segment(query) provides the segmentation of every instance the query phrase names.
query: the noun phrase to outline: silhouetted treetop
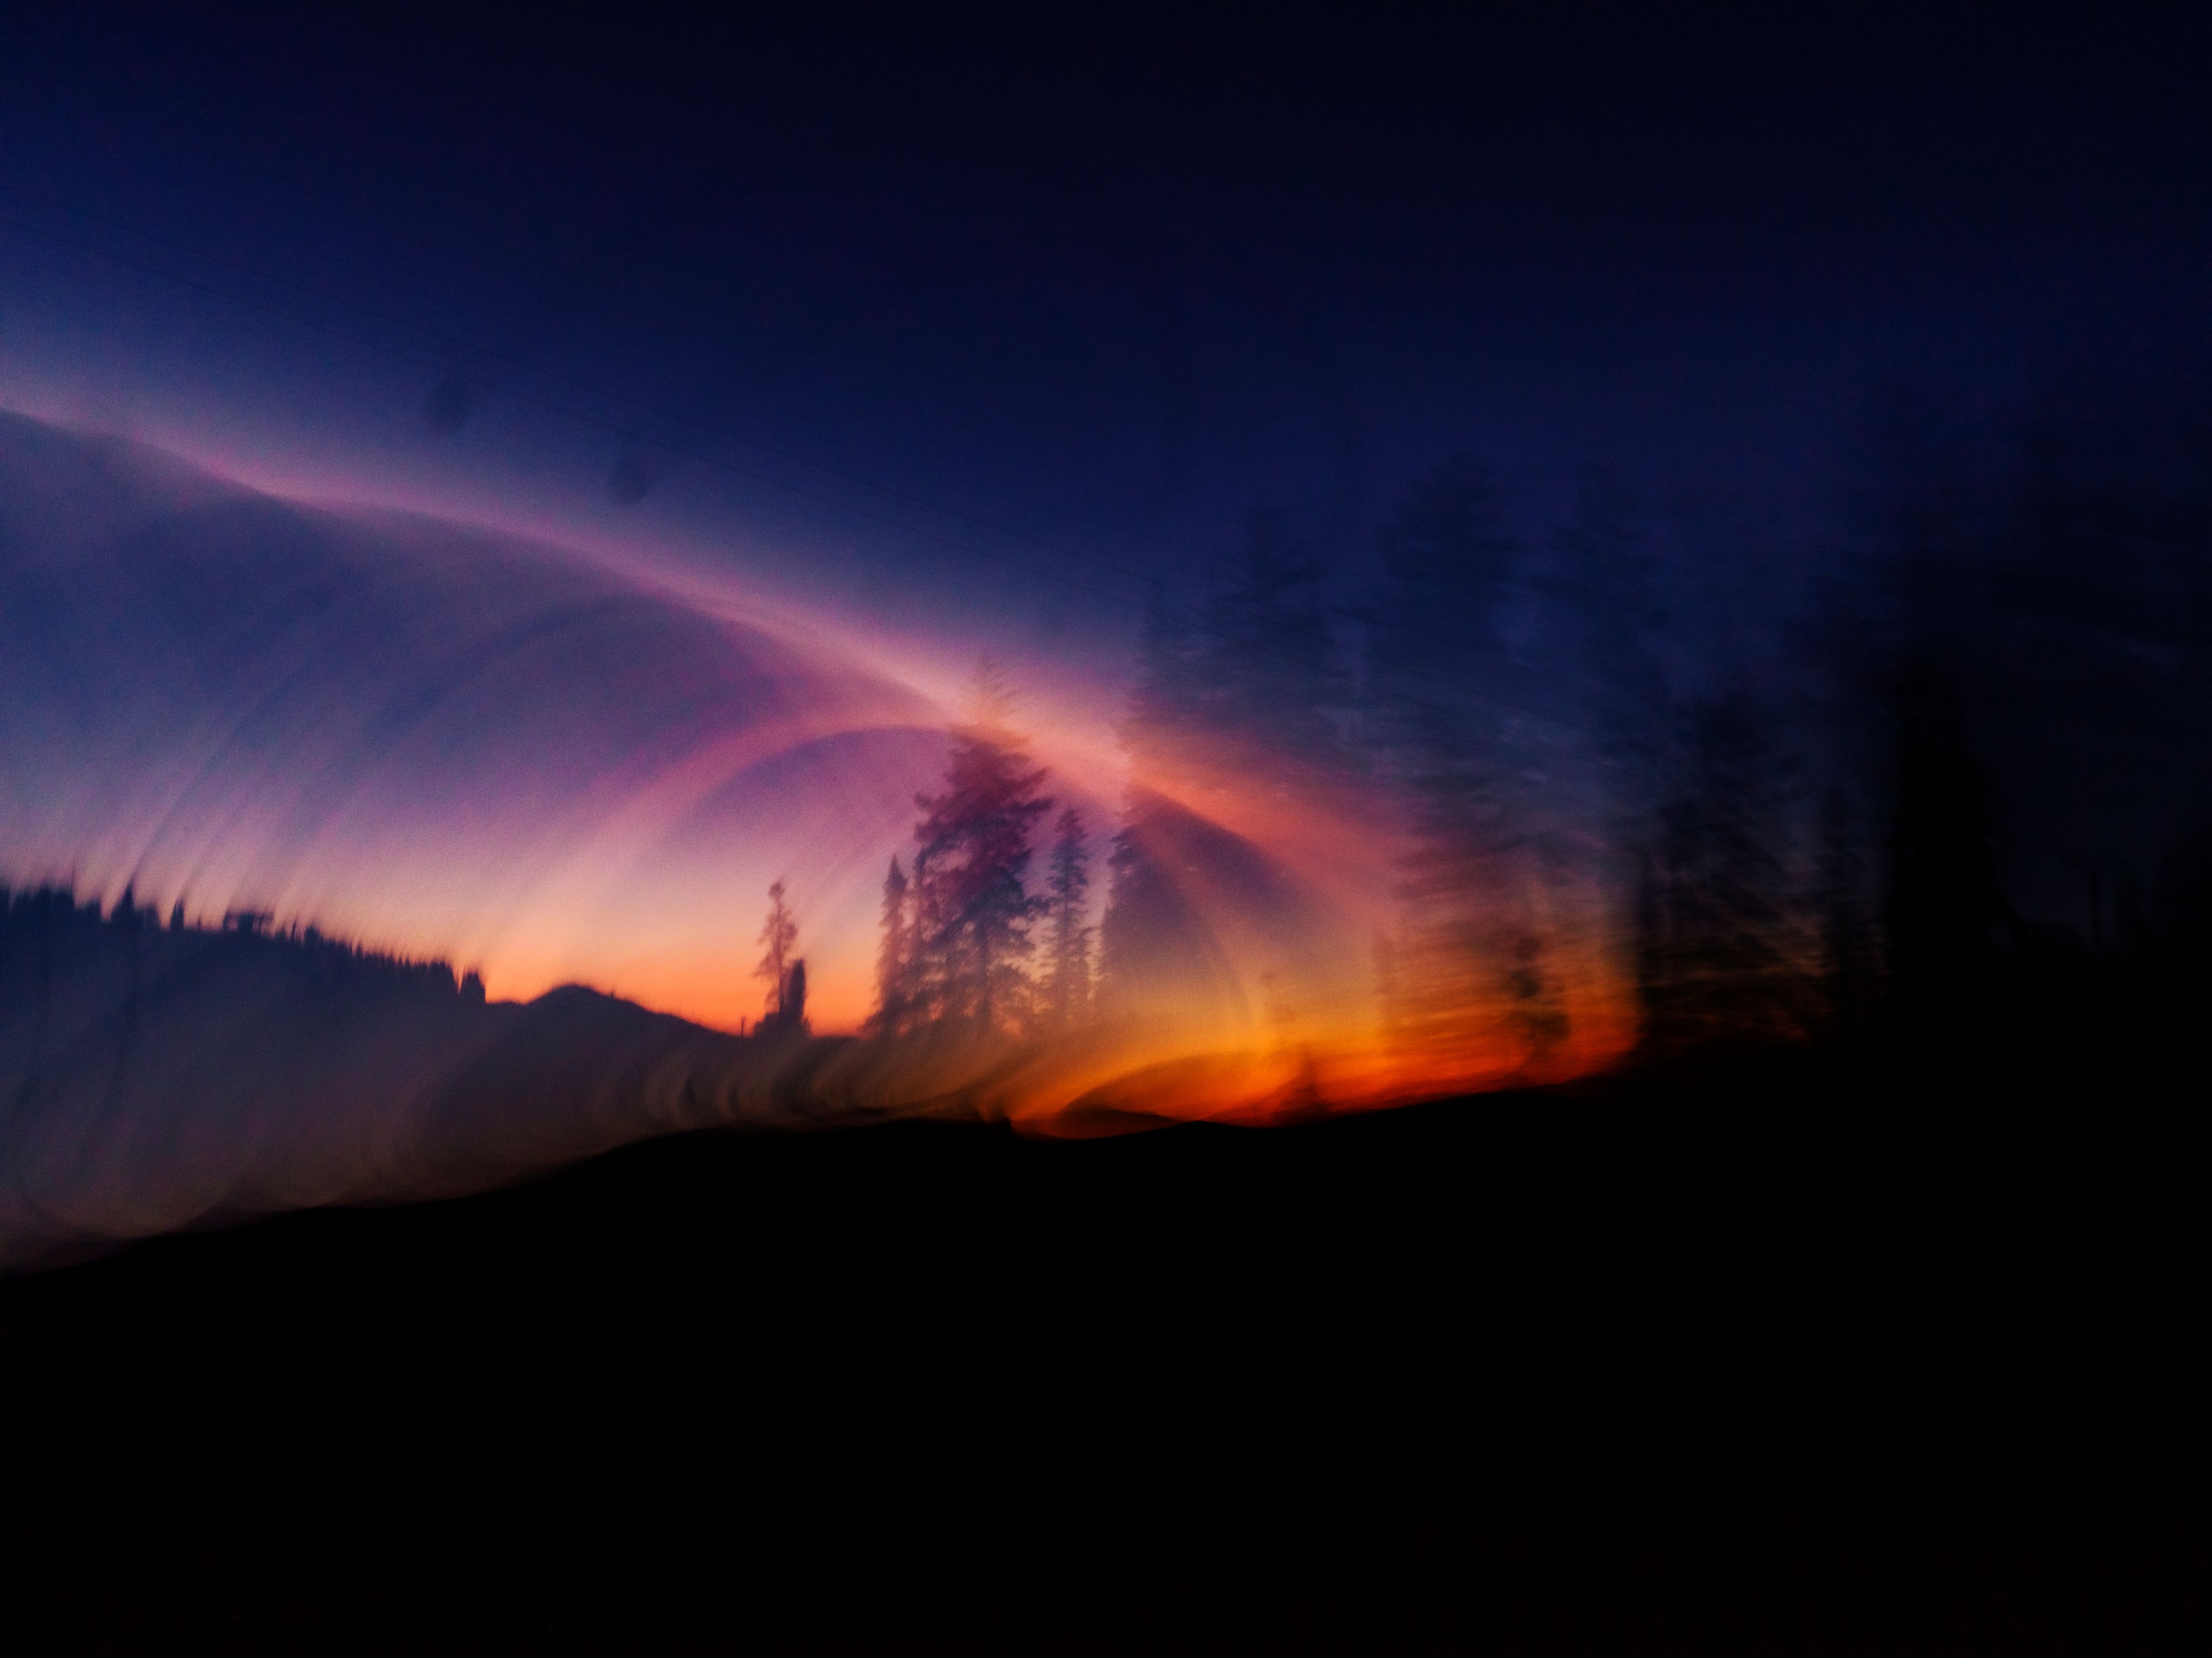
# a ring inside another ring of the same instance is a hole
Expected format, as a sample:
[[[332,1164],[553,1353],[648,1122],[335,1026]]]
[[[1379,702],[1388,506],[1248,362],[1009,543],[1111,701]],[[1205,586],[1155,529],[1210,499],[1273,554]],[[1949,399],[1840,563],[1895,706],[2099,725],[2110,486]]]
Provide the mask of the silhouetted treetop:
[[[1047,773],[1030,762],[1025,741],[1009,723],[1013,698],[1002,673],[987,659],[977,670],[969,719],[952,729],[944,785],[937,793],[918,795],[914,875],[914,995],[928,1020],[966,1025],[985,1034],[1022,1031],[1033,1017],[1032,985],[1025,963],[1030,950],[1030,926],[1047,907],[1024,884],[1035,825],[1054,803],[1038,792]]]

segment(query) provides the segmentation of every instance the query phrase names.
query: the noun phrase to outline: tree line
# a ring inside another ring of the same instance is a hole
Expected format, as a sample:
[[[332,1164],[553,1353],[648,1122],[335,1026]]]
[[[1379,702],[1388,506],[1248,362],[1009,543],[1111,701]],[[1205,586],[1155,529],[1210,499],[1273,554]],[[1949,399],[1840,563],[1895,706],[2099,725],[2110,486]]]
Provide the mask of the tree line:
[[[1095,912],[1088,824],[1051,797],[996,670],[981,671],[937,790],[917,797],[911,855],[889,860],[871,1033],[1045,1038],[1118,1011],[1219,1008],[1243,993],[1194,904],[1193,870],[1261,911],[1296,898],[1189,805],[1190,777],[1229,778],[1291,814],[1334,809],[1364,823],[1393,873],[1396,916],[1372,942],[1375,1006],[1390,1046],[1447,1060],[1508,1050],[1539,1067],[1575,1034],[1577,953],[1610,960],[1634,997],[1642,1055],[1968,1031],[2030,968],[2185,968],[2212,881],[2212,805],[2194,759],[2212,733],[2212,479],[2139,440],[2044,434],[1993,447],[1971,475],[1924,458],[1873,489],[1843,550],[1768,550],[1820,575],[1809,599],[1745,620],[1700,586],[1701,561],[1741,571],[1678,532],[1669,540],[1632,490],[1593,473],[1561,524],[1537,537],[1518,530],[1492,476],[1462,458],[1420,477],[1376,528],[1367,574],[1346,584],[1286,515],[1257,511],[1194,599],[1157,591],[1139,632],[1136,681],[1121,730],[1130,777]],[[804,1005],[781,926],[777,892],[763,964],[775,1023]],[[2035,670],[2063,660],[2065,684]]]

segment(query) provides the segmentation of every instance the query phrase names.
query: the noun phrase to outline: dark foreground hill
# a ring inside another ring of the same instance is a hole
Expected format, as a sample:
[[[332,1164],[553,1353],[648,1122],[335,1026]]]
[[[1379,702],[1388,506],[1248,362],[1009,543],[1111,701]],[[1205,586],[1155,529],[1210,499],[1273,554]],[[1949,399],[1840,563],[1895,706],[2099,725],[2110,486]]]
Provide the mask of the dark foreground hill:
[[[440,1205],[299,1214],[0,1285],[12,1651],[1335,1650],[2181,1652],[2212,1643],[2212,1530],[2204,1516],[2212,1266],[2202,1120],[2148,1084],[2073,1082],[2035,1097],[1963,1080],[1909,1102],[1866,1078],[1850,1089],[1747,1087],[1480,1099],[1261,1133],[1196,1127],[1075,1144],[927,1122],[788,1138],[697,1133],[630,1147],[528,1186]]]
[[[701,1126],[778,1128],[879,1119],[823,1074],[850,1042],[782,1032],[738,1038],[574,985],[524,1003],[486,1002],[481,981],[441,962],[403,961],[307,931],[270,932],[266,915],[235,914],[220,929],[170,922],[130,902],[80,904],[67,889],[10,893],[0,885],[0,1273],[90,1257],[137,1238],[299,1208],[448,1197],[489,1189],[635,1140]]]

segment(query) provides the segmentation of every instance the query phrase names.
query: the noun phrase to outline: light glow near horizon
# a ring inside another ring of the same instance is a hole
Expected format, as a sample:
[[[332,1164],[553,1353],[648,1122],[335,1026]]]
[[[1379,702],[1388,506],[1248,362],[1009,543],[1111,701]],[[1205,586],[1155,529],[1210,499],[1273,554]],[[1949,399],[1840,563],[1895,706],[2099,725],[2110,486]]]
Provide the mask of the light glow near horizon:
[[[759,1017],[753,944],[769,881],[787,878],[799,914],[817,1029],[853,1031],[872,1008],[878,884],[890,854],[908,855],[915,793],[934,786],[945,726],[989,623],[989,595],[970,601],[971,629],[897,625],[893,607],[829,599],[743,536],[708,549],[693,521],[669,538],[501,498],[487,511],[484,485],[393,488],[386,466],[352,474],[299,440],[241,455],[213,422],[173,446],[143,406],[133,431],[214,477],[183,492],[247,490],[331,542],[339,581],[398,580],[364,602],[400,638],[349,637],[346,616],[304,613],[213,704],[179,708],[153,679],[94,714],[95,729],[38,752],[41,780],[20,779],[6,830],[7,879],[63,882],[112,903],[130,884],[138,900],[212,920],[234,907],[480,974],[493,999],[529,999],[563,982],[583,983],[725,1030]],[[1278,864],[1327,920],[1312,959],[1271,960],[1247,924],[1201,890],[1189,895],[1235,966],[1237,1014],[1153,1019],[1113,1046],[1040,1068],[1009,1111],[1047,1113],[1089,1091],[1177,1114],[1265,1114],[1315,1088],[1347,1106],[1449,1088],[1571,1075],[1607,1062],[1633,1038],[1632,1000],[1595,895],[1575,898],[1551,956],[1572,1035],[1534,1066],[1504,1038],[1449,1053],[1407,1054],[1382,1032],[1370,942],[1393,925],[1393,844],[1374,799],[1324,799],[1200,766],[1158,786]],[[1056,664],[1016,640],[1003,653],[1021,696],[1017,719],[1058,799],[1081,810],[1092,833],[1095,920],[1107,889],[1104,854],[1127,776],[1114,736],[1129,673],[1089,640]],[[233,547],[202,560],[240,592],[200,593],[217,616],[253,588],[252,550]],[[187,681],[187,621],[134,664]],[[128,640],[149,620],[122,610],[76,622]],[[62,397],[15,407],[50,422]]]

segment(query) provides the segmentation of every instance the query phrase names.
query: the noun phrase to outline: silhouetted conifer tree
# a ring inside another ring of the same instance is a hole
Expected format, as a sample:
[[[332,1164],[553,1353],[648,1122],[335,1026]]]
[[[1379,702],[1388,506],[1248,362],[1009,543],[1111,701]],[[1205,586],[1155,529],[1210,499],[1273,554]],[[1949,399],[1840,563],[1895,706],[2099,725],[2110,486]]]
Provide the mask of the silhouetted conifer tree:
[[[1026,967],[1032,923],[1046,908],[1046,900],[1029,893],[1024,880],[1034,825],[1053,803],[1036,792],[1046,774],[1030,764],[1024,739],[1007,723],[1012,699],[1000,674],[987,662],[977,671],[971,717],[953,730],[944,786],[939,793],[915,797],[921,817],[915,828],[914,955],[915,1000],[927,1018],[993,1035],[1023,1029],[1033,1016],[1032,986]]]
[[[804,958],[794,958],[785,978],[781,1007],[775,1017],[775,1028],[781,1032],[802,1036],[811,1033],[805,1013],[807,976]]]
[[[1092,990],[1091,927],[1088,919],[1090,877],[1084,823],[1074,808],[1067,807],[1057,821],[1047,882],[1048,932],[1042,1001],[1050,1023],[1063,1029],[1088,1015]]]
[[[891,859],[883,889],[881,921],[883,932],[877,972],[878,1005],[870,1027],[874,1033],[890,1036],[903,1034],[912,1024],[915,1011],[914,921],[908,878],[896,853]]]
[[[798,926],[787,903],[785,882],[779,878],[769,887],[769,909],[758,940],[764,950],[753,975],[769,984],[763,1026],[779,1020],[786,1011],[793,949],[797,937]]]

